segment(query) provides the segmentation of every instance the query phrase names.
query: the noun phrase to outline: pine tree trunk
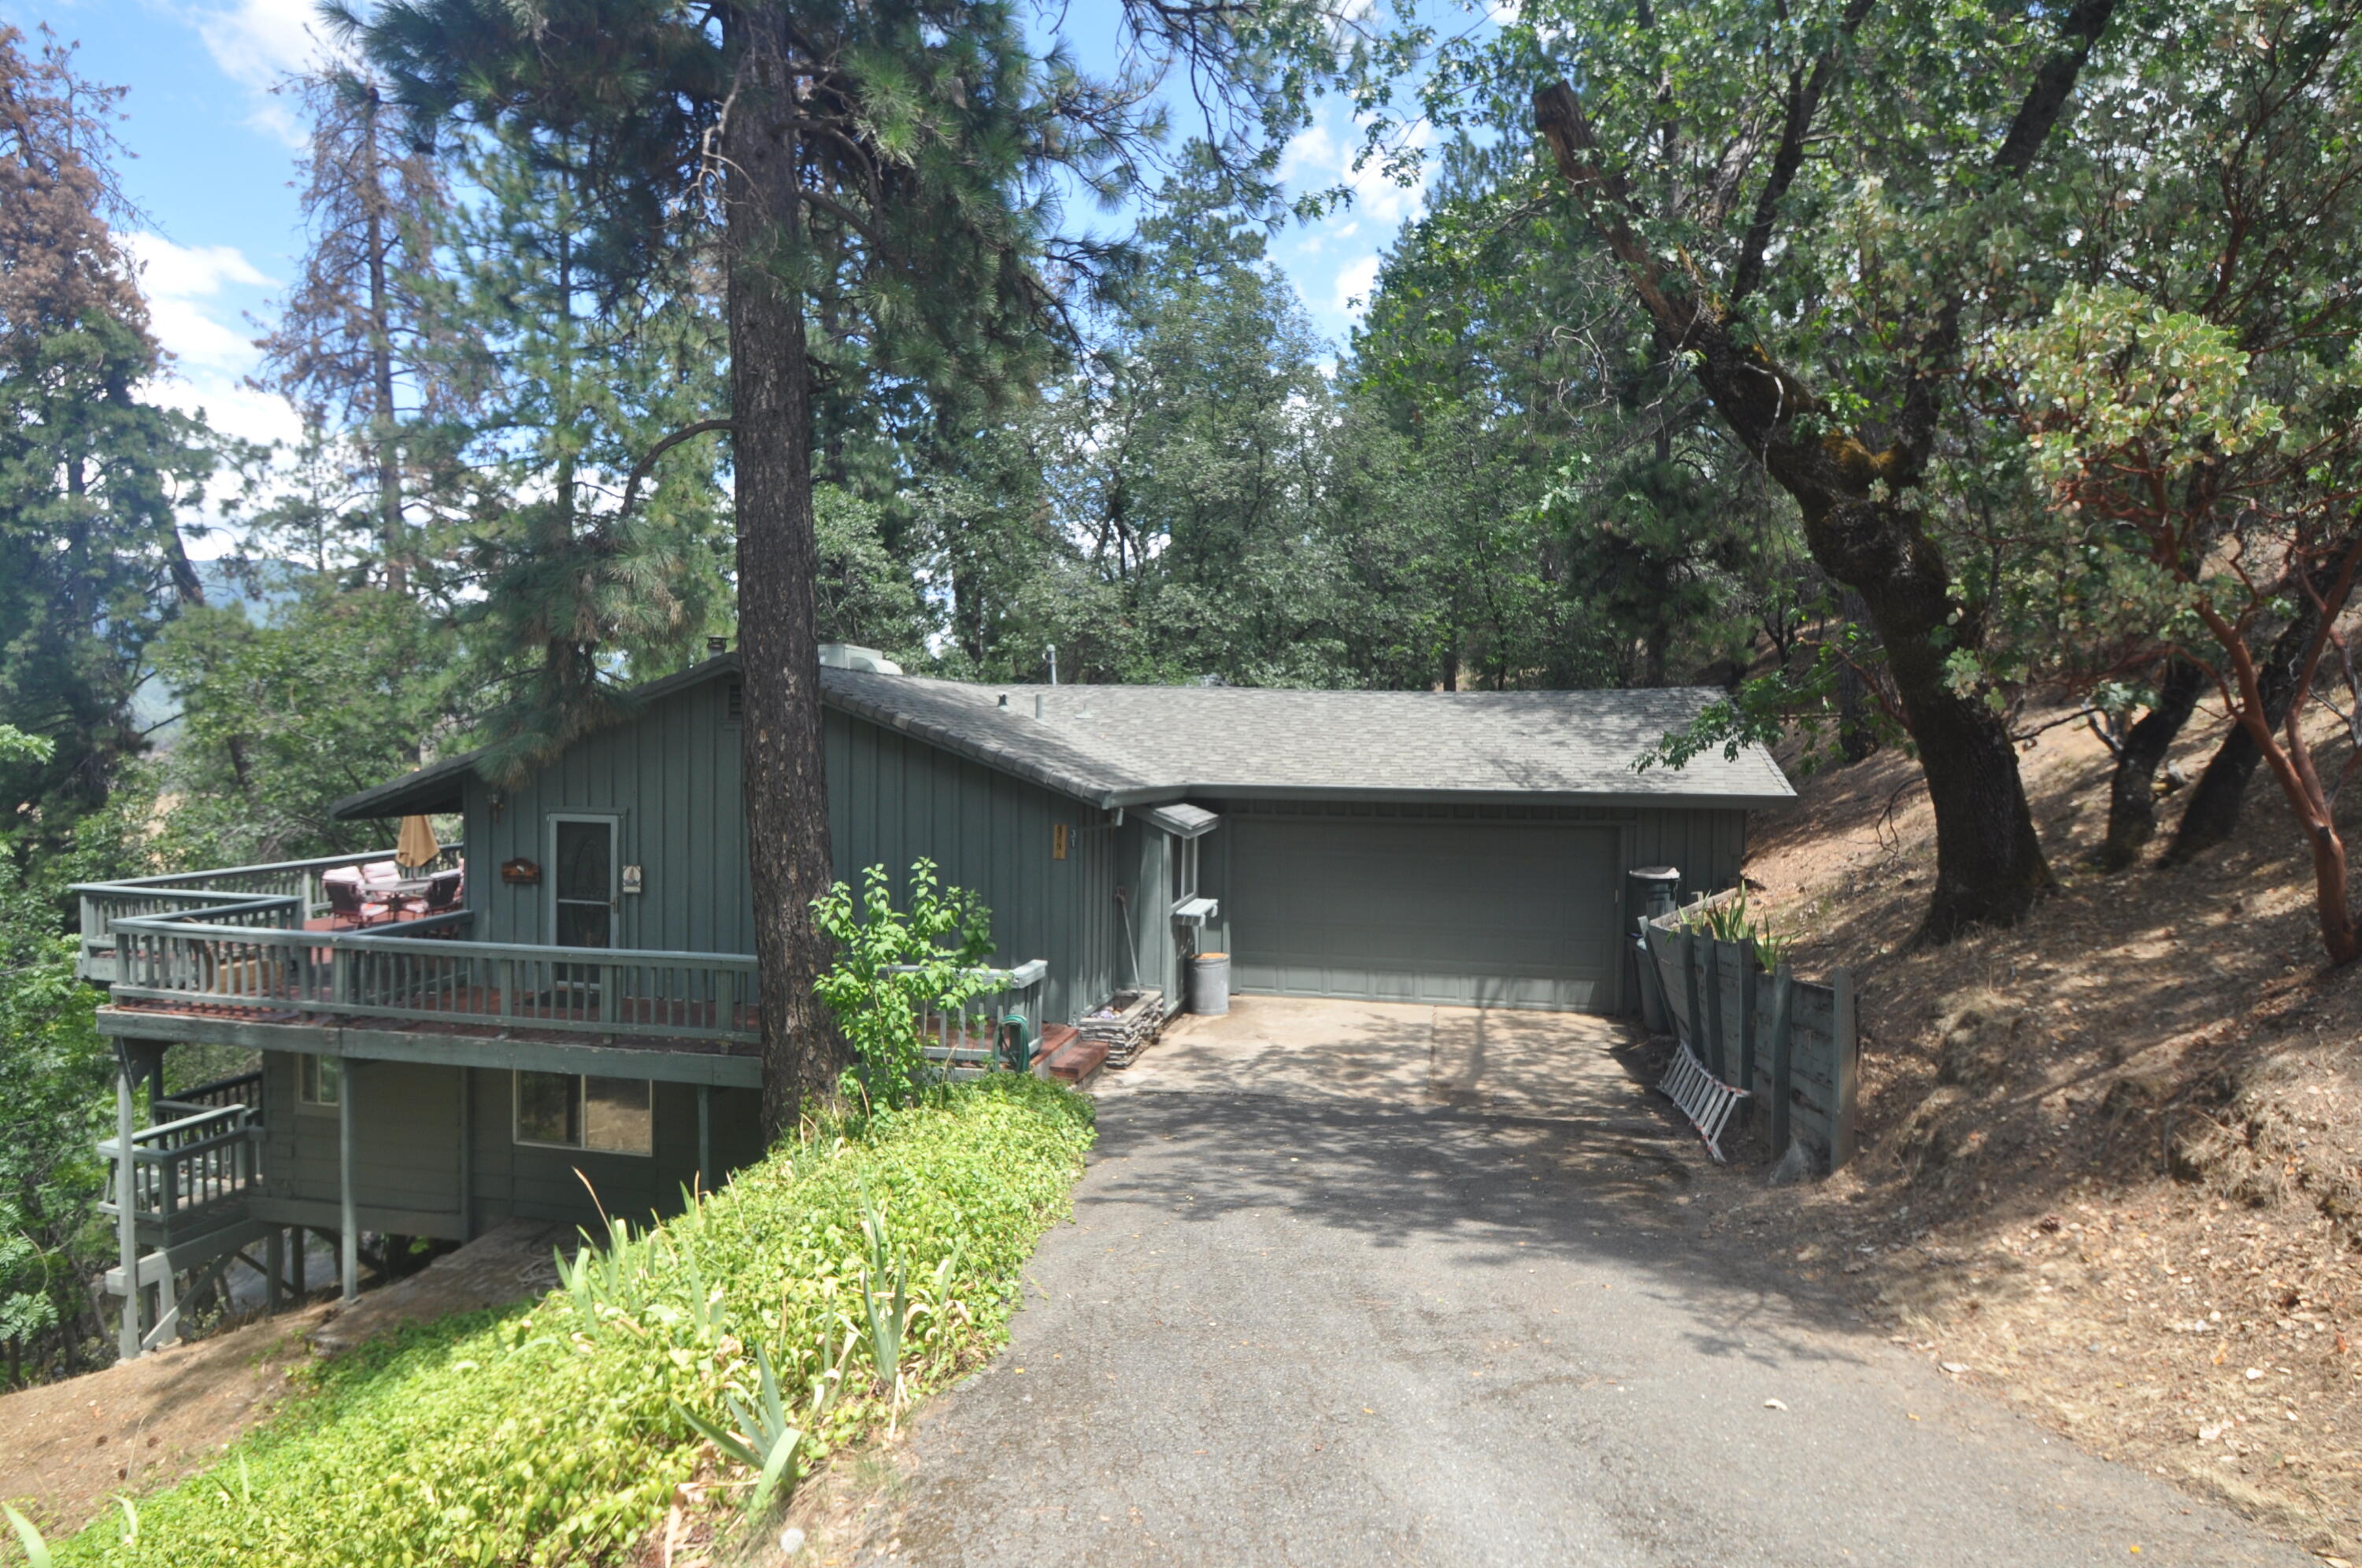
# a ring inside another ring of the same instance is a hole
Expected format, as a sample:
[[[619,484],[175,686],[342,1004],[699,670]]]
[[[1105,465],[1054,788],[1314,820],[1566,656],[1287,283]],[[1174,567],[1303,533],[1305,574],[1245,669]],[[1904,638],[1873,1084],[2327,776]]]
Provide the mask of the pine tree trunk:
[[[2164,757],[2190,718],[2206,681],[2205,671],[2194,662],[2176,657],[2167,660],[2154,705],[2127,731],[2117,755],[2111,783],[2108,825],[2099,857],[2102,867],[2114,871],[2132,865],[2156,832],[2154,780]]]
[[[386,586],[396,594],[407,592],[407,567],[396,424],[390,293],[383,227],[389,204],[379,174],[380,132],[373,106],[365,119],[367,164],[364,191],[373,413],[370,436],[376,476]]]
[[[832,954],[811,917],[811,905],[832,883],[832,859],[817,650],[809,358],[800,290],[770,271],[800,223],[795,134],[781,126],[792,90],[779,18],[758,10],[733,16],[748,76],[723,150],[728,175],[729,311],[737,530],[738,625],[744,701],[742,785],[746,812],[761,1006],[763,1130],[773,1141],[792,1131],[808,1099],[828,1091],[844,1061],[843,1042],[812,988]]]

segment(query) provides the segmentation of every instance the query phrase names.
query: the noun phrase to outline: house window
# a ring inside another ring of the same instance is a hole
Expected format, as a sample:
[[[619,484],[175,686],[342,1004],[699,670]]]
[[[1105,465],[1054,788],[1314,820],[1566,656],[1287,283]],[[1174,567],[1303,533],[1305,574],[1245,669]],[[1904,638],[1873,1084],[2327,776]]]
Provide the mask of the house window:
[[[299,1102],[308,1106],[336,1107],[340,1101],[342,1063],[340,1058],[306,1054],[298,1056]]]
[[[647,1080],[524,1071],[514,1074],[514,1142],[524,1144],[646,1155],[652,1153],[652,1087]]]

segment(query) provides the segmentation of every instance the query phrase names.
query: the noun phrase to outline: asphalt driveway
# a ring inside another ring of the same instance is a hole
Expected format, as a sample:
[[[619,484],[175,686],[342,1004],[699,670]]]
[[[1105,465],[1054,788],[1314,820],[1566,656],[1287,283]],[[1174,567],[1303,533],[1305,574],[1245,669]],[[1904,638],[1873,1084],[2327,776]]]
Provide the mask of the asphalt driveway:
[[[1098,1150],[1077,1195],[1076,1223],[1053,1231],[1035,1259],[1009,1353],[922,1413],[907,1451],[893,1560],[927,1564],[2305,1564],[2315,1560],[2146,1474],[2079,1453],[1759,1269],[1702,1244],[1683,1203],[1695,1156],[1618,1058],[1631,1042],[1604,1021],[1425,1008],[1245,1000],[1228,1020],[1193,1021],[1105,1088]]]

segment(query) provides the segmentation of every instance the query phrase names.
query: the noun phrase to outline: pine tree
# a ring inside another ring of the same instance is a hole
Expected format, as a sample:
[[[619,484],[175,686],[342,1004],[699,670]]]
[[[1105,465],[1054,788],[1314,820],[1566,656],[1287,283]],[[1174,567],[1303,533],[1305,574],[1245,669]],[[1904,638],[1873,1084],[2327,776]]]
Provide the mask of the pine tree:
[[[344,14],[398,96],[431,125],[469,120],[523,129],[589,155],[597,210],[587,257],[611,300],[685,237],[717,241],[726,282],[740,646],[745,664],[744,765],[764,1029],[766,1130],[791,1128],[805,1097],[833,1082],[844,1051],[811,988],[831,954],[809,911],[833,881],[819,693],[814,502],[815,316],[822,346],[860,339],[869,366],[919,385],[951,381],[988,392],[1028,380],[1043,325],[1062,310],[1050,273],[1095,258],[1095,248],[1053,245],[1059,175],[1070,171],[1089,190],[1112,191],[1141,130],[1142,79],[1104,84],[1080,76],[1062,50],[1043,56],[1017,12],[989,0],[740,0],[689,10],[662,0],[597,0],[556,10],[521,9],[499,0],[410,0],[360,19]],[[1242,58],[1265,72],[1277,44],[1328,40],[1285,6],[1293,30],[1273,31],[1255,8],[1149,4],[1124,8],[1152,53],[1199,62]],[[1285,116],[1286,93],[1247,92],[1239,101],[1249,118]]]
[[[302,272],[271,332],[258,343],[265,360],[259,384],[289,397],[315,428],[349,431],[354,468],[368,498],[359,513],[375,540],[374,576],[395,592],[406,592],[421,551],[409,515],[431,452],[426,436],[438,419],[464,408],[469,389],[456,373],[465,361],[450,351],[449,329],[437,319],[439,248],[448,223],[450,197],[437,160],[403,138],[400,115],[387,107],[377,82],[346,73],[305,76],[289,83],[312,122],[301,199],[309,236]]]
[[[587,215],[576,149],[526,145],[513,133],[495,137],[461,165],[465,186],[479,193],[452,222],[450,318],[466,324],[467,380],[480,391],[455,444],[459,560],[480,591],[457,607],[494,706],[485,719],[493,768],[513,774],[615,715],[623,685],[676,666],[712,624],[726,623],[727,513],[716,444],[684,445],[663,465],[633,470],[669,434],[717,419],[723,406],[722,323],[706,278],[690,257],[639,279],[635,292],[590,309],[597,276],[580,241]]]
[[[46,758],[0,758],[6,804],[34,821],[36,850],[56,846],[80,814],[104,802],[118,767],[143,748],[130,714],[150,640],[177,606],[204,597],[177,526],[178,509],[197,503],[213,460],[200,424],[147,401],[141,393],[160,362],[132,267],[109,222],[127,212],[109,161],[119,153],[109,132],[121,90],[95,87],[74,73],[70,50],[49,40],[29,55],[19,32],[0,28],[0,720],[54,742]]]

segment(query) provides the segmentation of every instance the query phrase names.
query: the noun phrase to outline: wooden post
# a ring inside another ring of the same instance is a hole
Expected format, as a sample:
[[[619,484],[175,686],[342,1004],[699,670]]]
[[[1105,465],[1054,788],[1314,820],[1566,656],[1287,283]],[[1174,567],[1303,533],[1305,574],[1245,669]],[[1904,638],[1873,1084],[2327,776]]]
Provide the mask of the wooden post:
[[[117,1146],[116,1174],[119,1264],[125,1284],[118,1340],[118,1354],[123,1361],[136,1360],[141,1353],[141,1287],[138,1278],[137,1180],[133,1154],[135,1132],[133,1072],[128,1043],[117,1041],[116,1117]]]
[[[1834,1087],[1830,1165],[1832,1173],[1849,1164],[1855,1154],[1859,1042],[1855,990],[1849,969],[1840,966],[1833,972],[1832,1077]]]
[[[700,1083],[696,1088],[698,1131],[697,1159],[697,1176],[698,1191],[701,1195],[712,1189],[711,1140],[711,1085]]]
[[[462,1066],[459,1070],[459,1134],[458,1202],[460,1240],[464,1242],[473,1239],[474,1186],[473,1176],[473,1067]]]
[[[1709,1069],[1718,1080],[1729,1083],[1727,1053],[1723,1005],[1722,955],[1725,944],[1708,934],[1702,942],[1705,955],[1705,974],[1704,979],[1707,1023],[1706,1033],[1710,1044]]]
[[[268,1231],[265,1240],[266,1311],[275,1315],[282,1309],[284,1298],[284,1230],[274,1225]]]
[[[1793,1037],[1794,979],[1791,967],[1783,961],[1774,974],[1770,1049],[1772,1057],[1772,1094],[1771,1137],[1775,1158],[1784,1157],[1793,1135],[1791,1123],[1794,1082]]]
[[[1688,1037],[1686,1043],[1702,1065],[1708,1065],[1707,1051],[1703,1040],[1704,1019],[1698,981],[1696,950],[1698,939],[1694,933],[1683,932],[1681,938],[1682,966],[1687,1011]]]
[[[1738,993],[1739,1057],[1737,1087],[1755,1097],[1758,1054],[1757,1006],[1760,963],[1754,940],[1750,936],[1738,943],[1739,959]],[[1752,1098],[1739,1108],[1741,1116],[1751,1116]]]
[[[308,1297],[307,1259],[310,1231],[301,1225],[290,1228],[290,1234],[292,1243],[292,1286],[294,1298],[300,1304]]]
[[[169,1253],[161,1253],[159,1259],[162,1265],[159,1273],[156,1327],[149,1331],[152,1334],[161,1333],[160,1343],[176,1343],[182,1337],[179,1329],[180,1309],[177,1274],[171,1264]]]
[[[338,1055],[338,1160],[340,1212],[339,1268],[342,1300],[349,1304],[358,1295],[358,1251],[357,1209],[353,1171],[353,1106],[356,1084],[350,1058]]]

